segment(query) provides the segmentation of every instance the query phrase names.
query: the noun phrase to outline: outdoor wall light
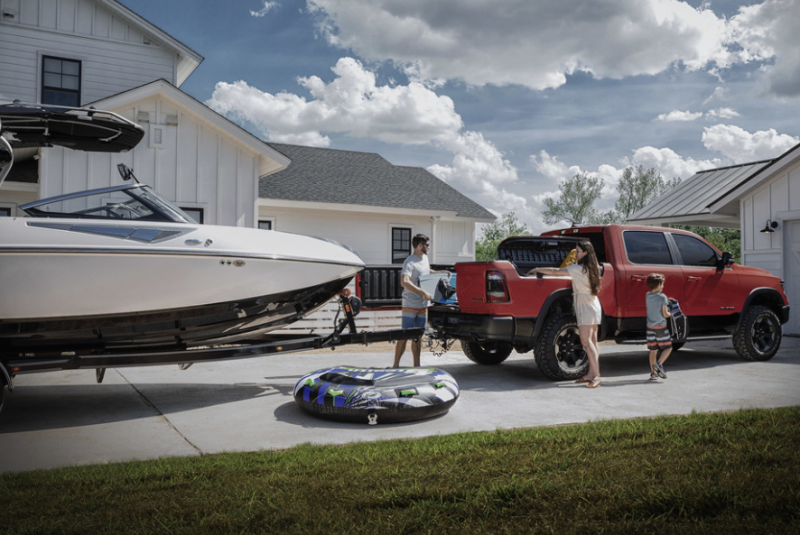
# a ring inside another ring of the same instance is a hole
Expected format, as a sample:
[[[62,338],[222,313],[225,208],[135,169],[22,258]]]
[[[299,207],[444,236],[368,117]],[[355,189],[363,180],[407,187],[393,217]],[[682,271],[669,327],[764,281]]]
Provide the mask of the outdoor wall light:
[[[776,228],[778,227],[778,222],[768,219],[764,228],[759,232],[764,233],[774,233]]]

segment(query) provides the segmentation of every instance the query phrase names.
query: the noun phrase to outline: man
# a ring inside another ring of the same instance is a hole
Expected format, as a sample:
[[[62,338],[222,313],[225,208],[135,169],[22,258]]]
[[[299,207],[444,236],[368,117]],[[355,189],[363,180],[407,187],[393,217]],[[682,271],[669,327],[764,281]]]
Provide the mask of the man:
[[[427,324],[427,308],[430,302],[431,295],[420,287],[420,276],[427,275],[431,273],[450,273],[446,271],[436,270],[431,271],[427,255],[430,245],[430,241],[428,237],[422,234],[416,234],[412,240],[413,252],[404,262],[401,272],[401,284],[403,288],[402,299],[402,329],[425,328]],[[420,367],[421,339],[411,341],[411,347],[414,367]],[[401,358],[406,348],[406,340],[401,340],[397,342],[393,367],[399,367]]]

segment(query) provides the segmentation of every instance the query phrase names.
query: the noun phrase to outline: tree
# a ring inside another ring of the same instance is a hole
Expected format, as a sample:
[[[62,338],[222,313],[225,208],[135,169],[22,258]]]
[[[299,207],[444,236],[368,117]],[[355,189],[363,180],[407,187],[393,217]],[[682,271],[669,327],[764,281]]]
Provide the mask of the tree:
[[[520,223],[514,212],[511,212],[503,215],[500,219],[495,221],[490,225],[484,227],[482,238],[476,241],[476,261],[491,261],[496,259],[497,253],[497,246],[502,240],[510,236],[521,235],[530,235],[531,233],[525,224]]]
[[[634,169],[631,165],[624,170],[617,187],[619,197],[615,204],[614,217],[620,223],[627,221],[627,219],[676,186],[681,182],[680,177],[675,177],[667,182],[655,168],[644,169],[641,164]]]
[[[547,224],[553,224],[562,220],[569,220],[573,222],[586,224],[595,222],[599,216],[593,206],[595,201],[599,197],[605,181],[599,177],[592,176],[585,172],[581,172],[559,184],[560,197],[557,201],[553,198],[548,197],[543,201],[547,209],[543,213],[544,219]]]

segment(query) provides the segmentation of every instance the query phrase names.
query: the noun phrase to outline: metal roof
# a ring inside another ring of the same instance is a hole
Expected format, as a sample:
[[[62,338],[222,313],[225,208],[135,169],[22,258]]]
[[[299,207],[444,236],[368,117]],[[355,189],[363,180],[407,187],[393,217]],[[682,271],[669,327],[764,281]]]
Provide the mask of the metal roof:
[[[269,143],[273,148],[289,157],[292,162],[286,169],[261,178],[259,182],[259,198],[342,204],[354,204],[371,206],[428,210],[439,212],[454,212],[460,217],[493,221],[496,217],[487,210],[422,168],[393,165],[378,154],[275,143]]]
[[[733,190],[746,182],[765,168],[774,163],[777,159],[756,162],[698,172],[642,209],[631,217],[627,221],[661,220],[711,214],[710,206]]]

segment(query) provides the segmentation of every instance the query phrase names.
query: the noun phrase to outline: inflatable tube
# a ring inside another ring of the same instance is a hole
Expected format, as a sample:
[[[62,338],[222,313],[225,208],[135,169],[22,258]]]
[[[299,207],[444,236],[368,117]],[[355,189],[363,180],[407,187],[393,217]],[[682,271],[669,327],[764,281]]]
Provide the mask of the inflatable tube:
[[[316,416],[341,421],[368,423],[372,425],[379,423],[405,422],[430,418],[447,412],[457,400],[459,393],[458,385],[451,375],[435,368],[355,368],[345,366],[318,370],[303,377],[294,387],[294,399],[302,409]]]

